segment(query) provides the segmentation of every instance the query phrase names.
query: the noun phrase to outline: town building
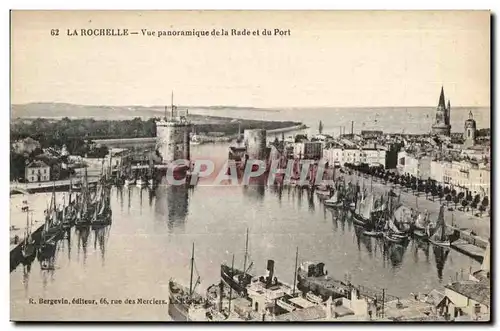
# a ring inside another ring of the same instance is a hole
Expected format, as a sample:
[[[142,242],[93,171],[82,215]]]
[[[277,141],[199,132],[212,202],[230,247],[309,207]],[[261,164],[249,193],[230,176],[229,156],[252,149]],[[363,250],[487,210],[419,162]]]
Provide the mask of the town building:
[[[437,305],[440,307],[446,306],[445,315],[448,319],[452,320],[464,315],[468,316],[474,320],[479,320],[488,321],[490,313],[490,302],[491,288],[488,281],[482,281],[462,280],[449,284],[445,286],[445,296],[442,303]]]
[[[446,107],[445,100],[444,89],[442,87],[438,104],[436,111],[436,115],[434,124],[432,126],[432,134],[446,136],[450,136],[451,131],[450,118],[450,101],[448,101],[448,105]]]
[[[471,160],[433,160],[431,163],[431,172],[429,177],[437,182],[447,184],[452,186],[456,189],[463,191],[468,191],[474,194],[478,194],[481,196],[490,196],[490,189],[491,173],[489,165]]]
[[[342,166],[346,163],[356,164],[365,163],[371,166],[386,166],[386,155],[387,151],[382,147],[358,147],[354,148],[350,147],[345,148],[337,146],[332,147],[324,150],[324,157],[329,164],[337,165]]]
[[[319,141],[304,141],[302,142],[298,142],[294,144],[294,158],[304,159],[317,160],[323,158],[323,151],[324,143]]]
[[[50,166],[45,163],[45,162],[37,160],[35,160],[28,164],[25,169],[25,177],[26,181],[31,182],[38,182],[49,181],[50,179]]]
[[[424,154],[417,155],[403,151],[398,152],[398,157],[397,170],[400,175],[407,175],[413,176],[419,179],[425,180],[432,176],[431,166],[431,156]]]
[[[383,131],[373,130],[362,130],[361,133],[362,138],[365,139],[374,139],[378,138],[383,137],[384,134]]]

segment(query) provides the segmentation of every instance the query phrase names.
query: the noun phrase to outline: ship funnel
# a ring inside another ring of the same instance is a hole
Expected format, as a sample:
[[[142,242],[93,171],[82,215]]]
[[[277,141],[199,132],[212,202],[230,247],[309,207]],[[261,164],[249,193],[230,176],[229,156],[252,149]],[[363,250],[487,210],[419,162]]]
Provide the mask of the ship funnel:
[[[268,275],[266,281],[266,287],[267,287],[271,286],[274,274],[274,260],[268,260],[267,263],[267,269]]]

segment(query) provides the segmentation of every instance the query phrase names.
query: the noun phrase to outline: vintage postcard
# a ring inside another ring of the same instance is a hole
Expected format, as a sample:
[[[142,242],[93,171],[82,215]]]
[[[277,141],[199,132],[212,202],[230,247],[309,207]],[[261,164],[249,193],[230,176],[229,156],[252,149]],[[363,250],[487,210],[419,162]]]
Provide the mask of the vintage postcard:
[[[490,11],[24,11],[11,10],[10,201],[10,316],[12,321],[65,321],[342,322],[491,321],[490,252],[491,232]]]

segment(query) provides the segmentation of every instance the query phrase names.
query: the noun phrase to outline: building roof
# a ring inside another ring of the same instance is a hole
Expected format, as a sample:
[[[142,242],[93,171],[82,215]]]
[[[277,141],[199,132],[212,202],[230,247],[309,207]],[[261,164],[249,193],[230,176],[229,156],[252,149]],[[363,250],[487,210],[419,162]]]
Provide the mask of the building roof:
[[[28,164],[29,165],[25,168],[41,168],[50,167],[44,162],[39,160],[35,160]]]
[[[283,314],[276,317],[275,321],[298,321],[317,320],[326,318],[326,313],[324,308],[320,306],[311,307],[294,311],[292,312]]]
[[[432,305],[428,303],[412,299],[394,300],[386,303],[384,315],[389,319],[393,320],[408,321],[419,321],[433,319],[434,317],[432,311]]]
[[[432,290],[432,291],[428,293],[426,298],[425,301],[426,302],[435,305],[439,304],[445,296],[445,294],[435,289]]]
[[[490,306],[490,302],[491,288],[489,284],[485,282],[479,282],[473,281],[467,280],[469,281],[460,281],[449,284],[444,287],[448,289],[460,294],[489,307]]]

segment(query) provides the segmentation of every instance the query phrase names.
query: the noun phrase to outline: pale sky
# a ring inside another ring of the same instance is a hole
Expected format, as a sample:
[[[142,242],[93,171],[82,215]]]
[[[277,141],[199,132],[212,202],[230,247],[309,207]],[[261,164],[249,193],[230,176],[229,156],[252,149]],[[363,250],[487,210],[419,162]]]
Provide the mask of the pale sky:
[[[12,103],[53,102],[99,105],[161,105],[170,103],[170,92],[174,90],[176,104],[205,106],[222,105],[265,107],[325,106],[339,107],[369,106],[436,106],[442,84],[452,106],[490,106],[490,13],[486,11],[410,12],[314,12],[170,12],[160,11],[138,12],[14,11],[11,20],[11,51]],[[149,37],[138,35],[123,37],[69,37],[66,29],[117,28],[161,30],[199,29],[204,30],[242,28],[256,30],[280,28],[291,31],[291,36],[199,37]],[[51,36],[51,29],[59,29],[59,36]]]

